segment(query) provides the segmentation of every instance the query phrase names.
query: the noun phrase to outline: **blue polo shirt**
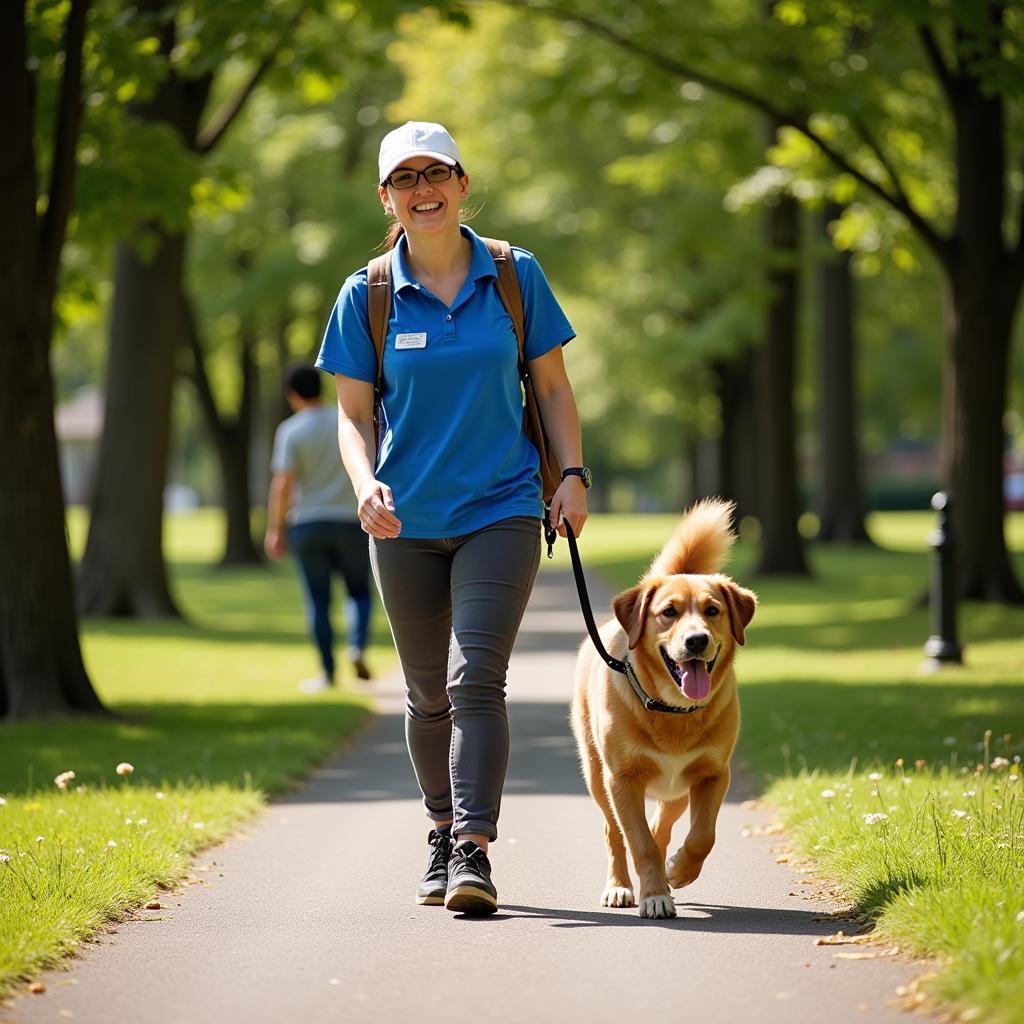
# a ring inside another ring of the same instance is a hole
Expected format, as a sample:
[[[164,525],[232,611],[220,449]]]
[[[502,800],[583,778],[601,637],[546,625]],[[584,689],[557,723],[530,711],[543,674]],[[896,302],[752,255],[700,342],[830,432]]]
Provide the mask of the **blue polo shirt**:
[[[392,489],[402,537],[437,538],[463,535],[510,516],[543,514],[538,452],[524,434],[517,340],[512,322],[497,293],[495,264],[483,241],[465,225],[461,232],[473,242],[472,258],[467,278],[450,308],[410,276],[405,236],[400,239],[392,260],[393,302],[383,360],[382,433],[375,475]],[[373,384],[376,378],[376,357],[368,322],[366,267],[345,280],[326,329],[316,367]],[[513,264],[520,283],[525,311],[525,355],[529,362],[575,336],[536,259],[526,250],[513,246]]]

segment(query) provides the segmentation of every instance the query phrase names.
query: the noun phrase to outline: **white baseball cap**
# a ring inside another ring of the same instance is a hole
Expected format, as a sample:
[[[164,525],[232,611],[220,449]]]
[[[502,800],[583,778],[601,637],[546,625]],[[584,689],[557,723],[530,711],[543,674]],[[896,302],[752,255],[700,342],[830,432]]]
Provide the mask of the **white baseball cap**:
[[[410,121],[390,132],[382,139],[379,152],[379,168],[378,181],[382,182],[407,159],[418,156],[432,157],[450,166],[461,165],[462,159],[455,142],[450,133],[441,124],[426,122]]]

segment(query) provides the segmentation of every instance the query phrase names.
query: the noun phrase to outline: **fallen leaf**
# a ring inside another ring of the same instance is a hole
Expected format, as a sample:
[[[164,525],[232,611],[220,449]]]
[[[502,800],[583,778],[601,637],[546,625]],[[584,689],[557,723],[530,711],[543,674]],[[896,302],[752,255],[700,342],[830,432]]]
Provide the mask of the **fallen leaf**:
[[[870,934],[852,935],[847,935],[840,929],[836,934],[825,937],[820,937],[815,940],[815,945],[830,945],[861,944],[870,941]]]
[[[146,904],[144,909],[149,910],[156,910],[163,909],[162,905],[159,901],[155,900]]]
[[[37,981],[29,984],[28,989],[29,992],[35,994],[43,994],[46,990],[45,985],[42,983]]]

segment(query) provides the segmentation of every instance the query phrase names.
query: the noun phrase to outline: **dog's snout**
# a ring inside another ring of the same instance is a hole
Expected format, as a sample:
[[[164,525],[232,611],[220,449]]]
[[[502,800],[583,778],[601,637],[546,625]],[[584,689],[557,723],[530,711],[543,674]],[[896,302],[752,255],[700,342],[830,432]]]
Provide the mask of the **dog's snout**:
[[[705,632],[694,632],[686,635],[684,642],[685,647],[688,653],[696,654],[700,654],[707,648],[709,641],[709,635]]]

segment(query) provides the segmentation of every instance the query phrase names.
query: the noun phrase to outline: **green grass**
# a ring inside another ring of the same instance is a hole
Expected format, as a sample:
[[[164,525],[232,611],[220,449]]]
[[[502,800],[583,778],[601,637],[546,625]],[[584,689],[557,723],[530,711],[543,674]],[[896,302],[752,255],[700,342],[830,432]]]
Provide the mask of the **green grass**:
[[[206,511],[168,519],[167,544],[174,592],[188,620],[183,622],[85,621],[82,640],[86,666],[112,717],[3,725],[0,733],[0,851],[0,885],[0,994],[72,949],[87,934],[185,876],[191,854],[225,836],[264,804],[267,795],[287,789],[336,748],[365,718],[369,702],[350,688],[310,697],[297,693],[296,682],[316,672],[316,654],[306,635],[299,588],[290,562],[264,569],[218,570],[209,565],[219,554],[220,518]],[[378,610],[369,662],[384,671],[395,661],[385,618]],[[73,552],[82,551],[85,519],[73,512],[68,523]],[[77,775],[67,791],[58,790],[53,778],[69,769]],[[128,780],[114,774],[120,761],[135,766]]]
[[[928,581],[927,535],[935,518],[924,514],[874,515],[868,525],[881,550],[811,549],[812,579],[753,578],[754,547],[740,543],[728,572],[760,595],[760,603],[738,662],[743,722],[738,756],[756,774],[792,832],[795,848],[815,859],[862,913],[876,922],[878,934],[912,952],[940,957],[945,967],[927,988],[974,1019],[1010,1024],[1024,1022],[1024,774],[1013,760],[1024,753],[1024,609],[968,604],[960,609],[960,637],[965,646],[965,667],[922,676],[923,644],[930,632],[929,613],[919,602]],[[674,526],[674,517],[603,517],[589,522],[580,546],[586,567],[604,571],[617,587],[629,587]],[[1024,515],[1015,514],[1008,525],[1019,573],[1024,577]],[[904,785],[896,760],[902,759],[911,782]],[[870,825],[865,814],[888,814]]]

